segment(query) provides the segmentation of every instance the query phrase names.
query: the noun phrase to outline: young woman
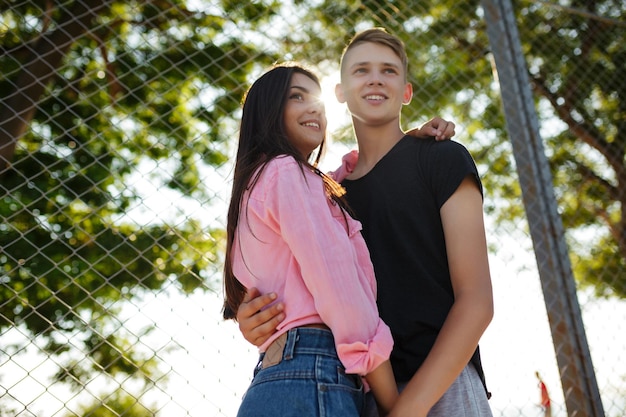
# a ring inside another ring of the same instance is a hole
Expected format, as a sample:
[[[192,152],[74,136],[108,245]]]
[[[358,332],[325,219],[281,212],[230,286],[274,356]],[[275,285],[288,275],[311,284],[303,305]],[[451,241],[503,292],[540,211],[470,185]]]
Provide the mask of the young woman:
[[[233,318],[248,288],[257,287],[261,292],[278,294],[276,300],[289,306],[277,332],[260,346],[261,359],[238,412],[238,417],[259,416],[357,416],[363,411],[364,397],[363,377],[371,388],[383,413],[390,410],[398,394],[389,362],[393,342],[389,329],[379,317],[376,305],[376,283],[368,251],[360,232],[362,226],[349,215],[342,198],[343,188],[315,167],[325,142],[326,120],[319,80],[313,73],[295,64],[277,65],[261,76],[249,89],[244,101],[232,192],[228,215],[225,272],[225,318]],[[308,162],[317,148],[316,163]]]

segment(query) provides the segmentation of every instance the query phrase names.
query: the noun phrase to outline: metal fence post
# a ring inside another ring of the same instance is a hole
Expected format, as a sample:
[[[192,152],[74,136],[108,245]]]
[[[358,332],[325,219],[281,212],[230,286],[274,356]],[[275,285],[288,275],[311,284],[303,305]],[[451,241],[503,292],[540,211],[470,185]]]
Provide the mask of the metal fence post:
[[[495,60],[508,131],[511,139],[541,282],[567,409],[569,417],[605,417],[583,324],[572,271],[553,189],[552,178],[540,135],[537,117],[512,5],[510,0],[482,0],[491,48]]]

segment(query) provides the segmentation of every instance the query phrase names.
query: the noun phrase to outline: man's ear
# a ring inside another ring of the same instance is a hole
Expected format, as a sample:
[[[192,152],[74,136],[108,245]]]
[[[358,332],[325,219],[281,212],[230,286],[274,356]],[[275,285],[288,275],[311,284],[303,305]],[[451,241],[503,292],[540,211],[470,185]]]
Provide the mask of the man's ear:
[[[337,99],[340,103],[344,103],[346,102],[342,85],[341,83],[337,83],[335,87],[335,95]]]
[[[407,105],[411,102],[413,93],[412,84],[410,83],[406,83],[404,88],[403,101],[403,105]]]

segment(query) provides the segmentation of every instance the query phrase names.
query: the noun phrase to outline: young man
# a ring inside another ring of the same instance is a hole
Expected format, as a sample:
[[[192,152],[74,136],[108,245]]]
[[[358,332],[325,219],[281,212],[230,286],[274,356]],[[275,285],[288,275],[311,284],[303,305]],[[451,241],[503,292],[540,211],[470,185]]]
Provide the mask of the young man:
[[[407,81],[407,58],[402,41],[381,29],[370,29],[357,34],[346,47],[341,62],[341,82],[336,89],[337,99],[346,103],[351,114],[359,149],[358,160],[349,154],[343,161],[349,175],[342,181],[348,202],[363,226],[363,234],[368,245],[376,273],[379,314],[392,330],[394,345],[391,361],[401,394],[389,416],[481,416],[491,416],[478,347],[479,340],[493,316],[493,303],[482,208],[482,188],[474,162],[464,147],[452,141],[416,140],[405,136],[400,123],[400,109],[412,99],[412,86]],[[248,341],[257,344],[277,323],[283,305],[273,306],[257,314],[253,314],[273,299],[271,294],[252,300],[256,293],[250,293],[250,303],[239,309],[238,316],[241,330]]]

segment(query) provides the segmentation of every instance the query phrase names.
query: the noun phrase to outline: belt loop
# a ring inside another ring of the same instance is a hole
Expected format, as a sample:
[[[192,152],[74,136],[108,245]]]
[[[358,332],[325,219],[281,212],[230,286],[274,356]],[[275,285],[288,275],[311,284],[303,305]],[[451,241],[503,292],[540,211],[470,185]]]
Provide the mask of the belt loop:
[[[288,360],[292,359],[294,354],[295,349],[295,345],[299,337],[297,327],[292,329],[288,330],[287,340],[284,349],[283,355],[283,359]]]

